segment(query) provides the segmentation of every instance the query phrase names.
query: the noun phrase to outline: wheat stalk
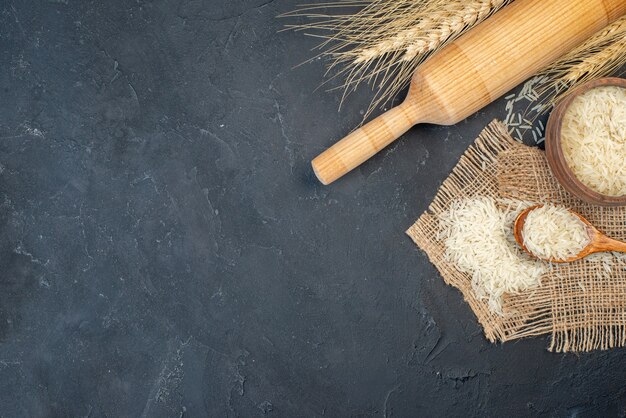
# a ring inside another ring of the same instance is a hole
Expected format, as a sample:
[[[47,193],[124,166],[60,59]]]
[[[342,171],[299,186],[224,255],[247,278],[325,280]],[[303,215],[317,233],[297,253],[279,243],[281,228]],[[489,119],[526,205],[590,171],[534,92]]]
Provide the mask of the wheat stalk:
[[[334,71],[334,75],[329,80],[342,77],[344,81],[339,88],[344,89],[341,102],[363,82],[369,83],[375,90],[374,98],[364,116],[364,121],[374,109],[387,103],[409,84],[415,69],[432,54],[513,0],[382,0],[356,1],[345,0],[318,5],[304,6],[298,10],[282,16],[307,18],[308,23],[289,25],[290,29],[307,31],[312,35],[324,39],[318,47],[321,52],[315,58],[322,56],[330,59],[327,75]],[[344,8],[361,7],[356,13],[342,13]],[[326,12],[330,7],[335,13]]]
[[[591,80],[610,75],[621,69],[626,63],[626,15],[598,32],[582,44],[549,66],[538,75],[542,80],[535,88],[540,103],[532,109],[539,115],[545,113],[553,106],[559,103],[565,96],[568,90]]]

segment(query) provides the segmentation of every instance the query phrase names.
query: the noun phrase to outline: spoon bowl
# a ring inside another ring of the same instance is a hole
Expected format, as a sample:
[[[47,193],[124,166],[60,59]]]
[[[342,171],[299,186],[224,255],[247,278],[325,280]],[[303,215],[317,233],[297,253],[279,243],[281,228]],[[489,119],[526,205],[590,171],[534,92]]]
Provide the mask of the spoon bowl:
[[[576,216],[586,225],[590,240],[589,244],[582,249],[578,254],[563,260],[553,259],[547,259],[539,257],[530,251],[525,245],[522,233],[526,219],[529,213],[534,210],[543,207],[543,205],[534,205],[522,211],[517,217],[514,226],[514,235],[517,242],[524,251],[533,257],[538,258],[555,263],[569,263],[583,258],[595,253],[602,252],[621,252],[626,253],[626,243],[621,241],[610,238],[601,232],[596,228],[585,218],[580,214],[574,211],[568,210]]]

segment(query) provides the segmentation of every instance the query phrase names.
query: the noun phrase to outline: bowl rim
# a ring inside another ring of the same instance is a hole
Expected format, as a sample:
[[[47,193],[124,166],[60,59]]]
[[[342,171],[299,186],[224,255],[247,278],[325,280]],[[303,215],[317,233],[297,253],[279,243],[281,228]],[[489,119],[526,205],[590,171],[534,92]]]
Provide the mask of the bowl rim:
[[[615,206],[626,205],[626,195],[616,196],[604,195],[592,189],[580,181],[574,174],[567,163],[561,144],[561,136],[563,117],[565,113],[575,98],[595,88],[613,86],[626,88],[626,79],[615,77],[606,77],[587,82],[571,91],[555,108],[550,115],[546,128],[546,153],[554,158],[547,158],[558,182],[568,191],[589,203],[606,206]],[[557,173],[559,173],[568,181],[563,181]],[[558,162],[559,166],[554,166]]]

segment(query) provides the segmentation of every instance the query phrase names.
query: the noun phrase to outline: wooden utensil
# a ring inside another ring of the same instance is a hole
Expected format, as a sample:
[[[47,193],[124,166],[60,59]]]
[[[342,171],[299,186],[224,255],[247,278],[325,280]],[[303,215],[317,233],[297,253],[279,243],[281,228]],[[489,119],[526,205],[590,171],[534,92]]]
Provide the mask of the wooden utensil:
[[[626,13],[626,0],[517,0],[448,45],[421,66],[413,76],[407,97],[403,103],[356,130],[314,159],[312,165],[316,175],[323,184],[329,184],[361,164],[400,136],[417,123],[431,123],[443,125],[452,125],[464,119],[490,103],[586,39],[594,33]]]
[[[566,263],[578,260],[598,252],[621,252],[626,253],[626,243],[608,237],[597,229],[585,218],[576,212],[570,210],[571,213],[575,215],[587,226],[587,230],[589,234],[590,243],[577,254],[574,256],[564,260],[557,260],[553,259],[545,260],[557,263]],[[544,205],[535,205],[523,210],[516,219],[514,226],[514,235],[517,242],[525,252],[536,258],[541,258],[528,250],[524,243],[522,233],[527,216],[533,210],[541,207]]]
[[[552,112],[549,118],[546,130],[546,157],[552,172],[561,185],[569,192],[586,202],[596,205],[607,206],[622,206],[626,205],[626,196],[610,196],[604,195],[595,191],[584,184],[576,177],[568,165],[561,144],[561,140],[562,120],[568,108],[574,99],[594,88],[604,86],[614,86],[626,88],[626,79],[618,78],[602,78],[584,84],[571,92]]]

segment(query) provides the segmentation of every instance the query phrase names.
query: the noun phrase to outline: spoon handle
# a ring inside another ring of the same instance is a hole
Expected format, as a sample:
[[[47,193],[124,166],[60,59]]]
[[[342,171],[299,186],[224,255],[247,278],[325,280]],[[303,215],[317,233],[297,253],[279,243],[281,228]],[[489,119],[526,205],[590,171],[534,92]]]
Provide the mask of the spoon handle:
[[[605,252],[609,251],[614,252],[619,252],[626,253],[626,242],[618,241],[620,240],[613,239],[601,234],[599,234],[594,241],[593,245],[595,252]]]

